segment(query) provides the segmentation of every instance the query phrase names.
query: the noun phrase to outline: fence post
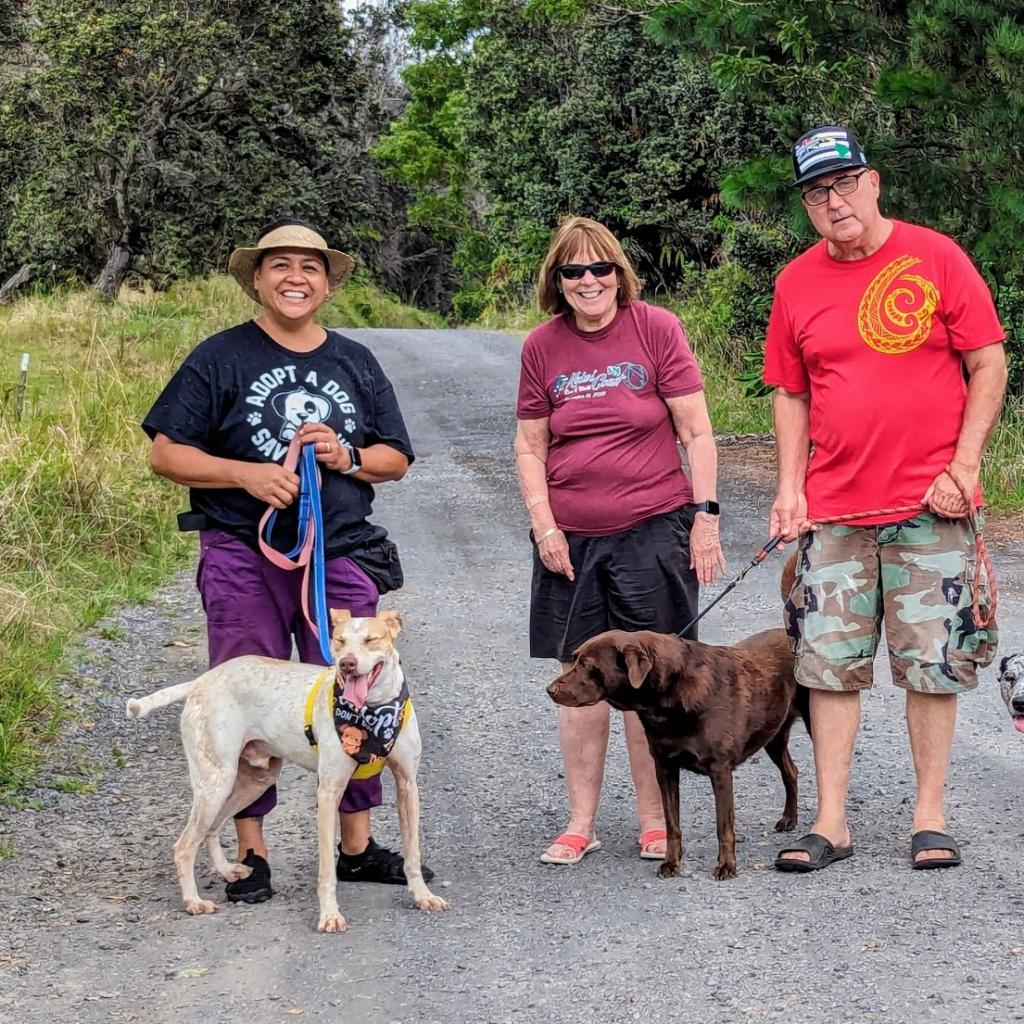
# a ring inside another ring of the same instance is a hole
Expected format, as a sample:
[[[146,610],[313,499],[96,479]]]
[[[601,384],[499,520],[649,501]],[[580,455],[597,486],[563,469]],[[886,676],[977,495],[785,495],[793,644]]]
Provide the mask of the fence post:
[[[23,353],[22,356],[19,376],[16,391],[16,401],[15,399],[17,421],[21,420],[23,412],[29,360],[29,353]]]

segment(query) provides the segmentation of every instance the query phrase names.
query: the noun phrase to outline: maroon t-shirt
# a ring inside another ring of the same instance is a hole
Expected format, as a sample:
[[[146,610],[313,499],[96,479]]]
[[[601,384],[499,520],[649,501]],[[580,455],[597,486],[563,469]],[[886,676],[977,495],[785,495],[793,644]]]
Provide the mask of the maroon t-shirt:
[[[692,500],[692,489],[682,467],[670,413],[663,400],[702,391],[702,378],[678,318],[666,310],[637,301],[619,309],[612,323],[593,333],[581,331],[570,314],[557,316],[529,333],[524,345],[516,416],[523,420],[549,418],[550,440],[547,467],[549,498],[556,523],[564,530],[598,537],[619,532],[661,513],[669,512]]]

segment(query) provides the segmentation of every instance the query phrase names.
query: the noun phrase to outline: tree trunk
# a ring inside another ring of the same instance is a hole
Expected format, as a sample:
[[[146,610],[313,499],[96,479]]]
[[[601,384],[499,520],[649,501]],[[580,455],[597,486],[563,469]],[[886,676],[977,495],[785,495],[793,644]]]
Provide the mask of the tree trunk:
[[[93,284],[93,291],[102,301],[111,302],[116,297],[126,275],[131,255],[130,250],[120,241],[115,241],[111,246],[106,263]]]
[[[4,283],[0,288],[0,305],[4,305],[9,304],[12,300],[16,291],[31,279],[34,273],[34,269],[31,264],[23,264],[21,268]]]

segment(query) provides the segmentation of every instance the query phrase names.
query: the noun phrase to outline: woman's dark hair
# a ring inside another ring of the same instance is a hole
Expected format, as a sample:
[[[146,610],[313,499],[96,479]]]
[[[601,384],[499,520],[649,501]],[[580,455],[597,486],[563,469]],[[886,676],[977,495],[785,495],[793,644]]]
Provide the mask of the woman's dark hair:
[[[288,217],[282,217],[266,224],[260,228],[258,238],[261,239],[271,232],[283,227],[292,226],[297,226],[305,228],[323,236],[319,228],[314,224],[303,219]],[[330,272],[329,261],[325,253],[317,253],[326,272]],[[256,255],[255,264],[256,269],[260,267],[266,252],[260,252]]]

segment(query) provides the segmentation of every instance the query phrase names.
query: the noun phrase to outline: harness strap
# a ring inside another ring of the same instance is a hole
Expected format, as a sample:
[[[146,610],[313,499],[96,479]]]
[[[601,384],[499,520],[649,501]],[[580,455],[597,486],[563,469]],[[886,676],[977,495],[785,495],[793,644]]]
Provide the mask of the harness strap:
[[[305,707],[305,718],[304,733],[310,745],[314,750],[318,746],[313,729],[313,716],[317,698],[325,683],[330,677],[332,671],[330,667],[321,672],[317,677],[307,696]]]
[[[259,524],[259,546],[262,553],[273,565],[286,570],[303,569],[302,604],[303,614],[318,643],[323,662],[330,665],[333,661],[330,645],[330,630],[326,596],[326,574],[323,541],[323,515],[320,490],[321,478],[313,444],[303,445],[297,434],[291,441],[283,464],[285,469],[299,473],[300,489],[297,511],[297,536],[295,546],[285,555],[272,546],[271,539],[278,510],[269,505]],[[310,615],[310,597],[314,611]]]

